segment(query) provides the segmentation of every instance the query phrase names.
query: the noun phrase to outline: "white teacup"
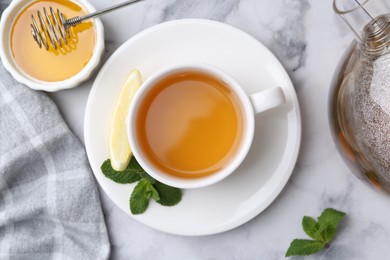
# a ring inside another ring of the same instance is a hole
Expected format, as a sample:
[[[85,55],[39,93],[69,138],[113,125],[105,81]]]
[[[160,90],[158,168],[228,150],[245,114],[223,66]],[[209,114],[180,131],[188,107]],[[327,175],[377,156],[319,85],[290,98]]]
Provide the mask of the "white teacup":
[[[274,87],[248,96],[237,82],[230,75],[215,67],[210,65],[198,64],[190,64],[178,65],[158,71],[144,82],[136,94],[130,107],[127,120],[128,136],[133,153],[139,163],[147,173],[157,180],[163,183],[174,187],[186,189],[199,188],[214,184],[222,180],[235,171],[245,158],[249,150],[253,140],[255,124],[255,115],[276,107],[280,106],[285,103],[285,96],[281,87]],[[162,170],[152,163],[141,146],[137,134],[137,117],[140,110],[140,107],[148,93],[160,82],[173,74],[189,72],[194,71],[207,74],[224,82],[236,96],[240,104],[242,110],[243,124],[243,131],[239,145],[231,159],[220,169],[207,176],[192,178],[188,178],[175,176]]]

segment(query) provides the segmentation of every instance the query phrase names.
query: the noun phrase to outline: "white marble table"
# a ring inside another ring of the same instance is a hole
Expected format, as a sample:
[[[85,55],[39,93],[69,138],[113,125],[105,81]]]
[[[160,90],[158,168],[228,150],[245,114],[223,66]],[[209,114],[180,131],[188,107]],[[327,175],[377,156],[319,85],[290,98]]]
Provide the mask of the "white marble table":
[[[146,28],[165,21],[186,18],[202,18],[216,20],[235,26],[247,32],[259,40],[276,55],[288,72],[295,86],[301,107],[302,119],[302,140],[299,158],[291,178],[285,188],[275,201],[261,214],[249,222],[233,230],[220,234],[201,237],[184,237],[166,234],[152,229],[134,220],[123,212],[101,190],[101,198],[112,247],[112,259],[275,259],[283,259],[292,238],[307,238],[301,227],[301,220],[304,215],[317,217],[324,208],[331,207],[347,212],[347,216],[341,225],[341,229],[331,247],[323,252],[304,259],[389,259],[390,217],[389,197],[376,192],[357,179],[346,166],[337,152],[333,142],[328,124],[328,92],[333,73],[340,57],[354,36],[333,12],[331,0],[326,1],[292,0],[164,0],[146,0],[130,8],[102,18],[105,27],[106,45],[105,60],[123,43],[132,36]],[[95,76],[92,79],[75,89],[50,94],[60,109],[66,121],[77,136],[83,141],[83,128],[84,114],[87,98]],[[90,0],[98,9],[121,0]]]

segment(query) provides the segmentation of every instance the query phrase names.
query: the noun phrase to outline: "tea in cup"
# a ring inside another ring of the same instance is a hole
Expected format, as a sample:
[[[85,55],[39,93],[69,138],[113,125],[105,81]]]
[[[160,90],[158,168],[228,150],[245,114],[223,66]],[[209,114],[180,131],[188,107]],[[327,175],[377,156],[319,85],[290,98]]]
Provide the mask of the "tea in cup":
[[[210,65],[202,64],[187,64],[174,66],[158,72],[145,81],[135,96],[130,108],[127,122],[128,126],[128,136],[134,155],[140,164],[152,177],[165,184],[180,188],[199,188],[213,184],[223,179],[235,171],[247,155],[253,139],[256,114],[281,105],[286,102],[283,90],[279,87],[274,87],[248,96],[236,81],[223,71]]]

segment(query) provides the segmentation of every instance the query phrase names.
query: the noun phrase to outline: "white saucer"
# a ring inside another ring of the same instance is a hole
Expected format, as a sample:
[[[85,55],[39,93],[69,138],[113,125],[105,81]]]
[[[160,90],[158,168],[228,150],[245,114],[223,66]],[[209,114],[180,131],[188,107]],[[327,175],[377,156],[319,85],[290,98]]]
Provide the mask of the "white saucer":
[[[279,194],[290,177],[298,155],[301,133],[301,122],[298,102],[294,88],[285,70],[271,52],[256,40],[242,31],[222,23],[205,20],[177,20],[152,27],[134,36],[120,47],[103,66],[94,83],[88,100],[85,117],[85,140],[88,157],[96,178],[105,192],[122,210],[146,225],[165,232],[183,235],[201,235],[214,234],[232,229],[250,220],[264,210]],[[156,71],[173,64],[190,62],[201,62],[213,65],[227,72],[241,84],[249,94],[278,85],[282,87],[287,97],[287,103],[281,107],[261,114],[256,117],[256,126],[254,142],[248,156],[238,170],[222,182],[206,188],[184,191],[182,201],[174,207],[164,207],[152,201],[144,214],[132,216],[129,209],[129,197],[134,184],[118,184],[104,177],[100,169],[101,164],[109,157],[108,142],[110,121],[115,102],[121,87],[132,68],[138,68],[145,79]]]

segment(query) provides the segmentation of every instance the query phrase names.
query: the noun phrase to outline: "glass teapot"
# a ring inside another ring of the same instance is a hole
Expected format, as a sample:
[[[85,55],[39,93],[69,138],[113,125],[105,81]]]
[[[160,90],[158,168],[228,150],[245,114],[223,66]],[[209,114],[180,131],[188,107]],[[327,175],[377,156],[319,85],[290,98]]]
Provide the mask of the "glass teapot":
[[[349,27],[355,33],[356,38],[340,62],[332,83],[329,98],[329,119],[334,140],[339,151],[345,161],[352,171],[360,178],[367,181],[377,188],[390,194],[390,0],[334,0],[333,5],[335,12],[341,16]]]

